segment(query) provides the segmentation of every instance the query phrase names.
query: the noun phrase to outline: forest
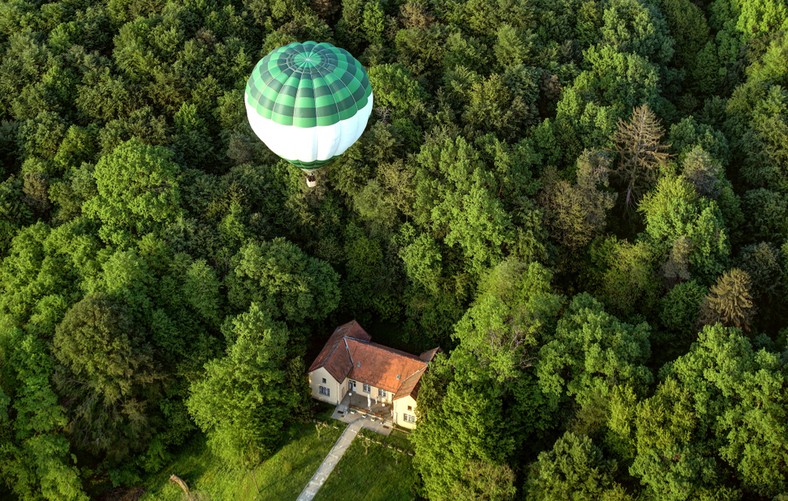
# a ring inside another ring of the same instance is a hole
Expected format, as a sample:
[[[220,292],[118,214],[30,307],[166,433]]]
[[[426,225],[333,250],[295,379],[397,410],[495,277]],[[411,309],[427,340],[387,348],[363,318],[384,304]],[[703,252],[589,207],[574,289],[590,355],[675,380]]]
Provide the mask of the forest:
[[[788,6],[778,0],[1,0],[0,16],[0,499],[86,500],[133,488],[162,468],[194,437],[204,436],[212,452],[229,464],[257,465],[284,445],[286,428],[313,416],[305,370],[335,327],[354,318],[371,331],[382,325],[396,332],[395,347],[414,351],[442,347],[422,382],[413,446],[418,498],[434,500],[786,500],[788,492]],[[367,68],[375,105],[362,138],[307,187],[301,172],[273,154],[251,131],[244,109],[244,88],[256,61],[278,46],[308,39],[343,46]]]

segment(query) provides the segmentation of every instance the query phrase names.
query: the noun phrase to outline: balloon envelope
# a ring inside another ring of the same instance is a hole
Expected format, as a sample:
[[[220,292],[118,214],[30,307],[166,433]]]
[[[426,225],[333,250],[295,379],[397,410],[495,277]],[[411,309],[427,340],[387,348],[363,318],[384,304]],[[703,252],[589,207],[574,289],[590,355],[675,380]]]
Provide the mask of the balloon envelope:
[[[307,41],[303,43],[292,43],[274,50],[259,61],[248,80],[245,95],[245,102],[248,120],[255,134],[276,154],[302,169],[317,169],[340,155],[356,141],[364,131],[372,109],[373,97],[367,74],[362,65],[345,50],[324,42]]]

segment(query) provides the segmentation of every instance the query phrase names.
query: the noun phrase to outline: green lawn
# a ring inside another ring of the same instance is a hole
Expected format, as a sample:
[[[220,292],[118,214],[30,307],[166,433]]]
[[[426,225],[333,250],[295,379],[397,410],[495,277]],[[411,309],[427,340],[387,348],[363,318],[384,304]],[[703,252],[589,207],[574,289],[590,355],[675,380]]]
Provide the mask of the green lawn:
[[[389,438],[362,430],[316,495],[315,501],[356,500],[373,501],[377,500],[386,501],[409,500],[415,499],[416,474],[412,467],[412,457],[381,445],[370,443],[368,449],[364,445],[364,436],[401,448],[411,449],[406,437],[400,432],[394,430]]]
[[[281,501],[294,500],[306,485],[344,428],[344,424],[336,423],[340,429],[327,428],[322,430],[318,439],[314,424],[298,425],[290,429],[284,446],[275,454],[252,471],[228,466],[210,452],[203,439],[198,439],[180,453],[174,462],[161,472],[148,480],[145,484],[146,493],[141,499],[145,501],[161,500],[182,501],[184,497],[179,487],[169,481],[170,474],[175,474],[186,481],[191,490],[204,500]]]

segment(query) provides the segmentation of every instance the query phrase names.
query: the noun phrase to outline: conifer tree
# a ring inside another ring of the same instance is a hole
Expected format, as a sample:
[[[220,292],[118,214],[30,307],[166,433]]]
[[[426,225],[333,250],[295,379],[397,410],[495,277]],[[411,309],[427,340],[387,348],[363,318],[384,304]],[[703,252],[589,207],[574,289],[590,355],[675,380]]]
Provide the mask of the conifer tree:
[[[748,332],[755,310],[751,293],[751,279],[748,273],[738,268],[733,268],[723,274],[711,288],[703,303],[701,310],[701,321],[705,324],[721,323],[726,326],[740,328]]]
[[[660,166],[666,161],[669,156],[666,145],[662,143],[664,131],[658,119],[646,104],[634,108],[630,121],[619,120],[614,140],[619,156],[619,161],[615,172],[620,181],[625,187],[625,207],[631,207],[656,180]]]

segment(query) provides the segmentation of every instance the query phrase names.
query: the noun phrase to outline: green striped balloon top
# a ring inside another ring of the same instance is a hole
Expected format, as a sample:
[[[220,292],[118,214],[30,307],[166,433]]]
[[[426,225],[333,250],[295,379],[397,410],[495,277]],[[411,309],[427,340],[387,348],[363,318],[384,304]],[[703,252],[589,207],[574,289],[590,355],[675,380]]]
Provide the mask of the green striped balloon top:
[[[246,99],[258,114],[279,124],[306,127],[332,125],[353,116],[366,105],[371,93],[371,87],[365,69],[351,54],[330,44],[309,41],[302,43],[296,42],[276,49],[259,61],[248,80],[246,88]]]

